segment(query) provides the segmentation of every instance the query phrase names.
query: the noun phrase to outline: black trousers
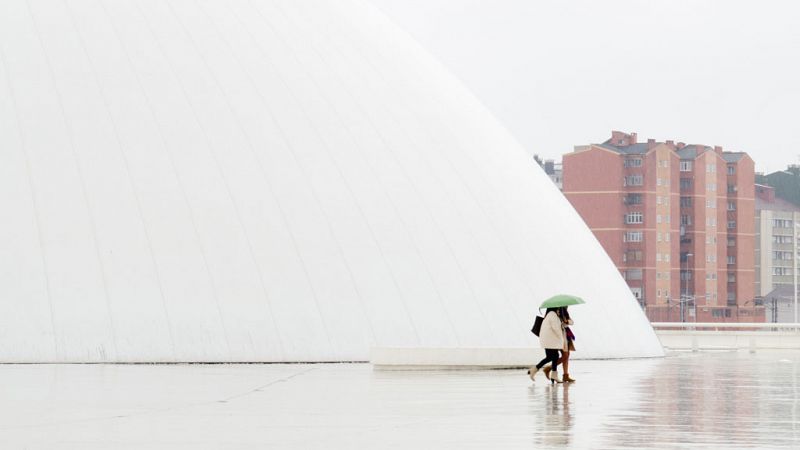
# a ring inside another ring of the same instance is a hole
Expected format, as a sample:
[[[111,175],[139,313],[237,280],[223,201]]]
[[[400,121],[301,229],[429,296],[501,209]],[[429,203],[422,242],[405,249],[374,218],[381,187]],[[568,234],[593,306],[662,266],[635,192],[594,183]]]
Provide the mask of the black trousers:
[[[536,365],[537,369],[540,369],[549,362],[552,364],[551,369],[556,372],[559,358],[559,349],[545,349],[546,356]]]

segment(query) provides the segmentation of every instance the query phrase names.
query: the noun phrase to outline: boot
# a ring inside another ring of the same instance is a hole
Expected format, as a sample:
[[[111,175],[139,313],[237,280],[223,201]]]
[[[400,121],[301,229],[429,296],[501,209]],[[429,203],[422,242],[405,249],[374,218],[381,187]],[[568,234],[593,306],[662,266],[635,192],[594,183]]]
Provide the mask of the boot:
[[[564,372],[563,378],[563,382],[575,382],[576,380],[570,377],[569,374],[565,373]]]
[[[550,377],[550,373],[552,369],[553,368],[549,365],[547,365],[542,369],[546,379],[549,379]]]
[[[538,367],[534,366],[528,370],[528,373],[531,380],[534,381],[534,378],[537,373],[538,373],[539,369]]]
[[[549,377],[551,381],[551,384],[558,383],[563,383],[563,381],[559,379],[557,372],[557,371],[554,370],[550,372]]]

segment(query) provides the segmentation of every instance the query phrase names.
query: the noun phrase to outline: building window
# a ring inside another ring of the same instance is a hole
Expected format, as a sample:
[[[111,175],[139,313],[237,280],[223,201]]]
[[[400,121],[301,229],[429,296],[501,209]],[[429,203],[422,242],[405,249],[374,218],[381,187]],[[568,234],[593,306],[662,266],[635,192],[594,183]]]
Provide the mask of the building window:
[[[727,168],[727,174],[730,175],[734,175],[735,173],[735,166],[733,165],[728,165]]]
[[[772,274],[774,276],[791,276],[792,274],[792,269],[789,267],[773,267]]]
[[[706,207],[709,208],[716,208],[716,201],[714,200],[706,200]]]
[[[727,224],[727,228],[730,229],[735,229],[736,227],[736,222],[735,220],[733,221],[728,221]]]
[[[692,278],[692,272],[690,271],[686,271],[682,270],[680,273],[680,280],[685,281],[690,281]]]
[[[657,215],[656,218],[657,218],[657,222],[658,224],[662,223],[662,217],[661,215]]]
[[[792,236],[778,235],[773,235],[772,238],[772,242],[778,244],[792,244],[793,240]]]
[[[641,261],[643,256],[643,252],[640,250],[627,250],[623,255],[623,257],[626,262],[631,261]]]
[[[641,167],[642,165],[642,159],[640,158],[626,158],[624,161],[624,167]]]
[[[632,176],[628,176],[624,177],[624,186],[642,186],[643,184],[643,176],[641,175],[630,175]]]
[[[680,172],[688,172],[692,171],[692,161],[680,161]]]
[[[713,164],[706,164],[706,172],[709,173],[715,173],[716,171],[716,165],[712,163]]]
[[[640,250],[629,250],[625,253],[628,255],[628,261],[641,261],[642,259],[642,251]]]
[[[642,224],[643,222],[643,213],[639,212],[633,212],[625,215],[625,223],[628,224]]]
[[[732,184],[728,184],[727,189],[727,193],[730,193],[728,194],[734,193],[738,191],[738,187],[736,185]]]
[[[792,257],[792,252],[786,251],[773,251],[773,260],[786,260],[791,261]]]
[[[736,257],[734,256],[728,256],[727,259],[727,264],[730,265],[735,265],[736,263]]]
[[[792,220],[788,219],[772,219],[772,226],[775,228],[791,228],[792,226]]]
[[[684,196],[680,197],[680,207],[685,208],[683,207],[687,208],[692,206],[692,198],[690,197],[682,197]]]
[[[729,272],[727,275],[727,279],[728,283],[732,283],[736,282],[736,276],[735,272]]]
[[[631,194],[626,194],[624,198],[624,204],[629,205],[637,205],[642,204],[642,194],[638,193],[629,193]]]
[[[687,215],[681,215],[681,225],[687,226],[691,226],[692,223],[691,216]]]
[[[634,280],[634,281],[643,279],[642,278],[642,269],[629,269],[625,271],[625,279],[628,280]]]
[[[727,204],[727,210],[730,211],[735,211],[736,209],[736,203],[732,201],[728,201]]]
[[[670,233],[666,233],[664,234],[665,242],[670,242]]]
[[[733,247],[736,245],[736,241],[735,237],[727,237],[727,246],[729,247]]]
[[[643,240],[643,232],[639,231],[631,231],[623,234],[623,242],[642,242]]]
[[[680,190],[690,190],[692,187],[692,180],[688,178],[681,178],[680,181]]]
[[[708,183],[706,187],[708,191],[716,191],[716,184],[714,183]]]
[[[712,317],[717,318],[727,317],[731,317],[731,313],[730,309],[726,308],[722,309],[716,309],[716,308],[712,310]],[[730,305],[731,303],[729,300],[728,304]],[[735,305],[735,301],[734,300],[733,305]]]

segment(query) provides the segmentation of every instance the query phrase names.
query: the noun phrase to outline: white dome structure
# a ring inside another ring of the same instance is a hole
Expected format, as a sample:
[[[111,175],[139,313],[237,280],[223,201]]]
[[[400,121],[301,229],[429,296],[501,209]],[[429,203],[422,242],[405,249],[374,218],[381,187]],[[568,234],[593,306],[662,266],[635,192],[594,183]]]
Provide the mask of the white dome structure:
[[[583,357],[661,356],[658,340],[623,280],[583,222],[532,159],[460,83],[374,8],[357,2],[174,0],[89,1],[3,0],[0,9],[0,362],[340,361],[367,359],[371,347],[538,347],[529,329],[539,302],[561,291],[585,297],[587,304],[573,309],[579,350]]]

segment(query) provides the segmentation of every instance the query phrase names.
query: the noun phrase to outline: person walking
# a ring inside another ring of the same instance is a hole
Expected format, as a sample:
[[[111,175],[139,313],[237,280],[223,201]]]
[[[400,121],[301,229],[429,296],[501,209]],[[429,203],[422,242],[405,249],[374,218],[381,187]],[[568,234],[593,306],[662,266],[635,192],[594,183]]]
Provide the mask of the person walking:
[[[543,320],[539,334],[540,345],[545,351],[545,358],[527,372],[533,381],[536,374],[546,364],[551,363],[546,376],[551,380],[551,384],[556,382],[561,383],[562,381],[558,378],[557,369],[559,358],[559,352],[567,348],[567,344],[564,329],[562,325],[562,321],[557,311],[560,308],[547,308],[545,316]]]
[[[567,343],[566,349],[561,351],[561,356],[558,363],[561,364],[563,368],[563,376],[562,378],[563,382],[574,382],[577,381],[569,376],[569,360],[571,352],[575,350],[574,342],[575,338],[574,334],[569,326],[574,324],[574,322],[569,315],[567,307],[561,307],[558,312],[564,328],[565,336]],[[545,374],[547,377],[547,368],[544,369]]]

